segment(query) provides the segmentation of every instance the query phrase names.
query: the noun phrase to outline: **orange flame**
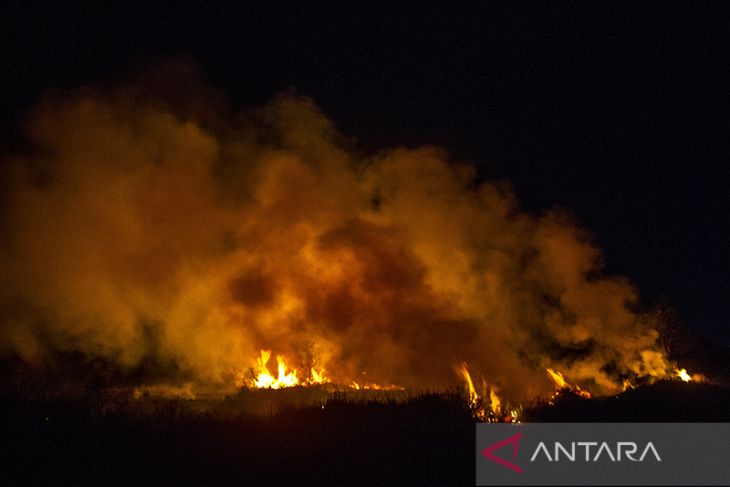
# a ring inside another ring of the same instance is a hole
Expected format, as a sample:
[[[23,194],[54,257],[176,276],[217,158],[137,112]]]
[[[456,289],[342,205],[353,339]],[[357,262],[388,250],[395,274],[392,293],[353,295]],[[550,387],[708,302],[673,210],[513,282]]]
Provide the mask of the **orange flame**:
[[[685,382],[689,382],[694,379],[693,378],[687,371],[684,367],[675,371],[675,375],[681,380]]]
[[[307,384],[322,384],[328,382],[332,382],[326,376],[324,370],[317,371],[313,366],[310,370],[310,377]]]
[[[550,379],[551,379],[557,389],[562,389],[568,387],[568,385],[563,376],[561,372],[557,372],[550,368],[547,368],[546,370]]]
[[[466,363],[462,362],[460,370],[462,376],[467,384],[469,405],[472,407],[476,406],[479,400],[479,396],[476,391],[472,380],[467,367]]]
[[[482,394],[480,395],[477,391],[466,363],[462,362],[458,370],[465,383],[468,394],[468,404],[477,418],[483,421],[492,422],[510,422],[515,423],[519,422],[519,415],[517,410],[508,408],[503,402],[494,387],[489,387],[484,379],[482,382]],[[488,394],[489,398],[489,409],[487,409],[483,399]]]
[[[564,390],[568,390],[574,394],[584,398],[591,398],[591,394],[587,391],[576,385],[572,385],[566,381],[562,373],[558,371],[554,371],[552,368],[547,368],[548,376],[554,384],[557,390],[557,393]],[[557,396],[554,395],[553,398]]]
[[[277,389],[296,386],[299,382],[296,370],[287,372],[287,366],[283,357],[277,355],[277,368],[278,376],[276,377],[270,374],[267,366],[271,353],[270,351],[262,350],[261,355],[257,360],[259,372],[253,384],[257,388],[266,388]]]
[[[267,350],[260,350],[260,356],[256,361],[256,377],[250,381],[248,385],[253,388],[261,388],[278,389],[299,386],[306,386],[319,385],[334,382],[326,374],[323,368],[318,370],[314,367],[310,367],[308,379],[299,380],[299,371],[294,368],[290,368],[285,358],[280,355],[276,357],[277,363],[277,376],[271,374],[268,368],[268,363],[271,356],[271,351]],[[374,390],[391,391],[404,390],[403,387],[393,384],[387,384],[367,383],[361,384],[353,380],[347,387],[356,390]]]

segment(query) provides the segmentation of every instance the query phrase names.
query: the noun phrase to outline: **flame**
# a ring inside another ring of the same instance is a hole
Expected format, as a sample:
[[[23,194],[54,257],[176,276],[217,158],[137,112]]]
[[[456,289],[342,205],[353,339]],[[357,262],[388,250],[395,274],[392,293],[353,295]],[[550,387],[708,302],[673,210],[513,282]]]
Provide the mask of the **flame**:
[[[476,406],[479,400],[479,396],[476,391],[472,380],[466,364],[462,362],[460,369],[461,374],[467,384],[469,405],[472,407]]]
[[[586,390],[579,388],[581,387],[575,386],[574,390],[572,391],[581,397],[588,399],[592,397],[590,393]]]
[[[310,377],[308,381],[309,384],[322,384],[328,382],[332,382],[325,375],[324,370],[317,371],[313,366],[310,370]]]
[[[296,386],[299,382],[296,370],[287,372],[288,368],[284,359],[282,356],[277,356],[277,367],[278,377],[272,376],[269,371],[267,365],[271,355],[271,351],[262,350],[260,356],[257,361],[259,372],[253,383],[254,387],[259,388],[266,388],[277,389]]]
[[[490,409],[495,413],[501,409],[501,407],[502,401],[501,400],[494,390],[490,390]]]
[[[588,391],[576,385],[572,385],[566,381],[562,373],[547,367],[548,376],[556,387],[557,391],[552,397],[553,400],[562,391],[567,390],[578,396],[588,399],[592,397]]]
[[[569,386],[568,385],[563,376],[561,372],[557,372],[550,368],[547,368],[546,370],[550,379],[551,379],[557,389],[563,389]]]
[[[482,381],[482,394],[480,395],[475,388],[474,383],[466,363],[462,362],[458,370],[466,385],[468,396],[468,404],[474,415],[477,419],[488,422],[502,422],[519,423],[519,412],[515,409],[511,409],[505,404],[497,393],[496,387],[489,387],[485,380]],[[487,396],[487,391],[489,398],[489,408],[486,407],[483,398]]]
[[[253,388],[261,388],[276,389],[287,388],[297,386],[306,386],[319,385],[329,383],[333,383],[333,380],[327,376],[323,368],[318,370],[314,367],[309,368],[309,377],[303,381],[299,379],[300,374],[298,370],[289,366],[286,359],[280,355],[276,356],[277,364],[277,376],[271,374],[268,368],[268,363],[271,356],[271,351],[267,350],[261,350],[260,355],[256,361],[256,377],[249,381],[248,385]],[[403,387],[393,384],[387,384],[367,383],[361,384],[355,381],[351,381],[347,387],[356,390],[400,391],[405,390]]]
[[[680,379],[685,382],[688,382],[692,380],[692,376],[689,374],[685,368],[681,368],[683,369],[676,370],[676,376]]]

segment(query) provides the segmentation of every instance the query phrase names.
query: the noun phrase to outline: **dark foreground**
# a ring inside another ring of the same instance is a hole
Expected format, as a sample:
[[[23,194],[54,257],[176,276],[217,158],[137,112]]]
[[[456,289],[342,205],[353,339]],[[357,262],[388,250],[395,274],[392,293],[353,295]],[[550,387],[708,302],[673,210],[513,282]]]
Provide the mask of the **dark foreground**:
[[[288,407],[266,416],[224,417],[190,411],[183,403],[159,402],[151,415],[136,413],[125,404],[104,402],[92,395],[43,398],[7,392],[2,395],[2,469],[0,485],[282,485],[474,485],[474,420],[459,394],[436,394],[414,397],[404,402],[357,402],[333,399],[326,406]],[[613,398],[586,400],[565,394],[553,405],[539,405],[524,412],[523,421],[730,421],[730,389],[704,384],[670,383],[648,385]]]

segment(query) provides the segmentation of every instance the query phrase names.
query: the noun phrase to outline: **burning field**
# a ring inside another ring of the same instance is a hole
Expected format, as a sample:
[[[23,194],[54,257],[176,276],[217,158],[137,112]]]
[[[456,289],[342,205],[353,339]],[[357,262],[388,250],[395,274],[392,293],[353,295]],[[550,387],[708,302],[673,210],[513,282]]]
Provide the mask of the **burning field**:
[[[583,409],[667,383],[672,396],[683,385],[702,395],[716,389],[670,356],[661,335],[662,315],[641,306],[638,293],[626,278],[603,275],[601,254],[588,233],[557,208],[536,216],[521,210],[507,182],[479,180],[471,165],[451,160],[442,149],[397,147],[366,154],[305,97],[285,92],[261,108],[238,112],[227,108],[222,95],[188,75],[175,72],[175,82],[158,73],[117,89],[86,88],[47,97],[27,116],[22,147],[2,163],[0,211],[0,343],[8,401],[4,414],[22,451],[47,455],[46,446],[69,434],[83,453],[100,442],[113,451],[143,444],[157,454],[181,436],[192,451],[203,451],[189,442],[209,442],[217,462],[236,462],[226,440],[248,456],[247,465],[260,461],[273,468],[278,435],[315,436],[310,448],[316,464],[339,448],[341,440],[326,440],[328,428],[351,421],[380,432],[361,440],[377,451],[376,436],[389,429],[423,442],[454,434],[441,448],[471,437],[473,421],[525,421],[556,410],[568,399]],[[80,426],[68,418],[71,410],[82,411],[89,423]],[[122,446],[103,441],[105,435],[122,435]]]
[[[210,87],[176,81],[180,93],[159,93],[160,80],[149,80],[114,90],[85,89],[44,100],[26,120],[26,147],[3,164],[2,235],[0,254],[4,269],[0,284],[2,350],[35,364],[50,361],[56,352],[74,352],[102,360],[139,379],[139,384],[229,393],[243,386],[274,387],[326,382],[345,385],[441,391],[463,381],[466,372],[482,394],[515,404],[554,392],[554,372],[592,394],[613,394],[640,380],[672,378],[678,370],[660,345],[657,317],[640,309],[637,292],[625,278],[602,275],[600,252],[564,212],[554,210],[538,216],[523,212],[506,182],[477,181],[472,166],[453,162],[439,148],[394,148],[363,155],[307,98],[283,93],[264,107],[241,113],[230,113]]]

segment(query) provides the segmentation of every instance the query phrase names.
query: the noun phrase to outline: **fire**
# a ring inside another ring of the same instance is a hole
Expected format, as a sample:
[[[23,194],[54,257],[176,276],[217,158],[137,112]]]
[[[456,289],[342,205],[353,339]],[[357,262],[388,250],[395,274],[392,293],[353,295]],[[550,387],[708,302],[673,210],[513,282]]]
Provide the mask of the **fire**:
[[[519,415],[517,410],[508,408],[502,401],[494,387],[488,387],[486,381],[482,381],[482,394],[480,395],[475,388],[473,380],[466,364],[462,362],[458,370],[466,385],[468,396],[468,405],[478,419],[489,422],[508,422],[515,423],[519,422]],[[483,398],[487,396],[488,390],[489,403],[487,408]]]
[[[0,225],[5,230],[0,247],[2,304],[0,334],[3,352],[35,363],[64,350],[107,363],[115,370],[148,370],[145,363],[164,363],[171,387],[190,380],[192,395],[209,388],[226,395],[235,386],[274,389],[336,382],[352,389],[396,389],[392,382],[412,388],[446,389],[454,384],[453,357],[468,357],[471,375],[459,374],[467,382],[470,403],[483,403],[491,414],[552,389],[533,364],[549,364],[590,383],[594,394],[620,392],[622,380],[658,380],[675,376],[659,339],[660,314],[635,312],[639,294],[626,279],[602,276],[600,251],[565,212],[525,213],[506,183],[478,179],[475,165],[455,164],[446,151],[431,146],[369,151],[356,150],[310,99],[286,93],[260,109],[234,114],[182,100],[158,101],[140,94],[152,92],[144,84],[108,91],[86,90],[40,105],[27,122],[28,141],[41,144],[0,162]],[[580,354],[569,371],[554,358],[577,347]],[[321,346],[324,362],[315,366],[300,359],[314,350],[309,344]],[[54,184],[38,184],[39,147],[49,174]],[[475,371],[488,371],[489,385]],[[141,381],[158,380],[157,372]]]
[[[561,372],[557,372],[550,368],[545,369],[548,373],[550,378],[555,385],[557,389],[562,389],[568,387],[568,385],[563,376]]]
[[[392,384],[388,385],[383,385],[372,383],[361,384],[356,381],[352,381],[349,385],[349,388],[356,390],[382,390],[386,391],[401,390],[399,391],[405,390],[403,387]]]
[[[560,372],[547,367],[548,378],[555,384],[556,392],[550,397],[550,402],[557,398],[563,391],[567,391],[584,398],[592,398],[591,393],[584,389],[576,385],[572,385],[566,381],[564,375]],[[673,373],[668,372],[672,369],[666,369],[663,371],[653,371],[649,374],[654,378],[664,380],[673,379],[688,382],[692,381],[697,382],[708,382],[707,378],[700,374],[691,374],[684,368],[679,368],[675,366]],[[635,388],[635,385],[630,379],[626,378],[623,382],[621,390],[624,391]]]
[[[280,355],[276,356],[277,364],[277,376],[271,374],[268,368],[268,363],[271,356],[271,351],[267,350],[260,350],[260,356],[256,361],[256,377],[249,381],[248,386],[255,388],[279,389],[300,386],[308,386],[326,384],[332,384],[333,380],[327,376],[323,368],[317,369],[314,367],[309,368],[309,377],[305,379],[300,379],[300,374],[298,370],[289,366],[286,359]],[[393,384],[361,383],[352,381],[344,387],[356,390],[401,391],[405,389],[403,387]]]
[[[572,385],[567,382],[561,372],[555,371],[551,368],[547,368],[548,376],[554,384],[557,390],[556,393],[557,395],[561,391],[567,390],[581,397],[586,398],[591,398],[591,394],[587,391],[576,385]],[[553,399],[555,396],[553,394]]]
[[[268,365],[271,356],[271,352],[267,350],[261,350],[257,363],[258,374],[253,380],[250,385],[255,388],[264,388],[277,389],[297,386],[298,385],[313,385],[331,382],[325,373],[324,369],[317,370],[315,367],[310,367],[309,376],[305,381],[300,381],[298,371],[289,367],[284,357],[277,355],[277,376],[275,377],[269,372]]]
[[[573,392],[580,396],[584,398],[589,399],[593,396],[587,391],[577,386],[576,385],[573,391]]]
[[[469,405],[474,408],[477,404],[479,399],[479,396],[476,391],[472,380],[467,367],[465,363],[462,363],[460,370],[462,376],[467,384]]]
[[[704,375],[699,373],[691,373],[685,368],[674,367],[673,377],[684,382],[689,382],[706,383],[711,381]]]
[[[482,377],[480,387],[475,382],[466,363],[462,362],[457,370],[466,387],[468,406],[477,419],[488,422],[507,422],[520,423],[519,412],[522,406],[515,408],[504,402],[498,393],[498,388],[488,385],[487,381]],[[276,355],[277,366],[275,375],[271,373],[268,366],[271,356],[271,350],[261,350],[260,355],[256,360],[256,376],[247,384],[253,388],[279,389],[300,386],[309,386],[328,383],[333,384],[323,368],[310,367],[308,377],[301,379],[300,371],[290,365],[282,355]],[[587,399],[592,397],[588,391],[568,382],[562,372],[546,367],[547,376],[554,384],[556,392],[550,397],[550,403],[562,394],[568,392]],[[359,382],[352,379],[344,388],[359,391],[373,390],[379,391],[406,390],[394,384],[386,385]],[[674,377],[685,382],[704,379],[701,375],[692,375],[685,369],[675,368]],[[624,379],[623,390],[635,387],[630,380]]]
[[[681,368],[683,369],[676,370],[676,376],[680,379],[685,382],[688,382],[692,380],[692,376],[689,374],[685,368]]]
[[[310,370],[310,378],[308,382],[310,384],[322,384],[330,381],[325,375],[324,370],[317,371],[313,366]]]
[[[495,412],[501,409],[501,400],[494,390],[490,390],[490,407],[493,412]]]
[[[277,355],[277,366],[278,376],[276,377],[270,374],[267,366],[271,353],[270,351],[262,350],[260,356],[257,361],[259,372],[253,383],[254,387],[259,388],[266,388],[277,389],[296,386],[299,382],[296,370],[287,372],[287,366],[283,357]]]

